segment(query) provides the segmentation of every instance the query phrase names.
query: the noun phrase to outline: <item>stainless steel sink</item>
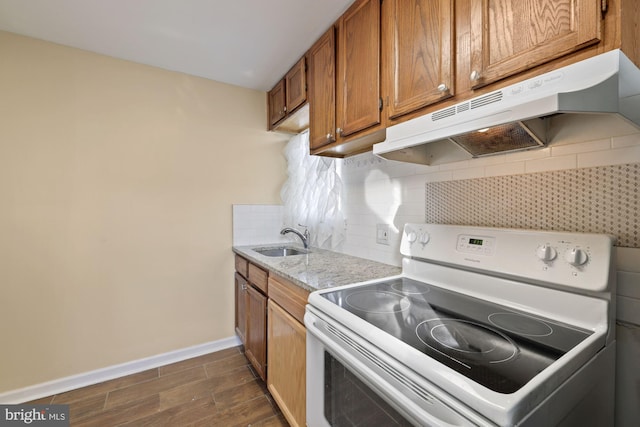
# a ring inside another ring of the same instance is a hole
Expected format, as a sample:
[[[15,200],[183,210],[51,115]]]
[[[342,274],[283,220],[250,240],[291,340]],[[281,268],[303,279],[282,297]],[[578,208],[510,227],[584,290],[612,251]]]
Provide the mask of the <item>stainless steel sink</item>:
[[[253,250],[265,256],[272,257],[283,257],[287,256],[296,255],[308,254],[310,252],[304,249],[289,247],[274,247],[276,248],[270,247],[272,248],[254,248]]]

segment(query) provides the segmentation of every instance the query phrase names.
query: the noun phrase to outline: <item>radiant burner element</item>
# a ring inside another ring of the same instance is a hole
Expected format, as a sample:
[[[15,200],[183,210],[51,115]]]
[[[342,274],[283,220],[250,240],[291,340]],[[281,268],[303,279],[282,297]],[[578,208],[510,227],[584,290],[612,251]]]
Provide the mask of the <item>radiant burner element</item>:
[[[347,296],[345,300],[346,304],[358,310],[370,313],[397,313],[407,310],[411,304],[407,298],[393,293],[377,291],[363,291],[353,293]]]
[[[416,333],[419,339],[426,345],[455,361],[470,368],[467,364],[459,359],[476,363],[489,363],[494,364],[509,361],[519,353],[518,347],[511,339],[501,332],[475,322],[457,319],[439,318],[422,321],[416,328]]]
[[[429,293],[430,289],[427,285],[417,282],[413,282],[399,281],[401,282],[396,282],[391,285],[391,289],[409,295],[419,295]]]
[[[505,313],[494,313],[488,316],[488,320],[494,325],[503,329],[520,335],[540,337],[549,336],[553,333],[553,328],[547,323],[532,317],[516,313]]]

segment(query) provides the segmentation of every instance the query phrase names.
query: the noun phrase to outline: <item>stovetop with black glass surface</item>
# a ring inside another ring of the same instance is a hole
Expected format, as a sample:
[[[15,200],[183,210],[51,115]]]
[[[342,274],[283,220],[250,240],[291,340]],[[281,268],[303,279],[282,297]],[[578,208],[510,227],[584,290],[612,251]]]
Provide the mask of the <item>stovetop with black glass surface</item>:
[[[465,376],[494,391],[501,393],[514,393],[536,375],[590,335],[590,331],[536,316],[504,306],[404,277],[347,288],[321,294],[324,298]]]

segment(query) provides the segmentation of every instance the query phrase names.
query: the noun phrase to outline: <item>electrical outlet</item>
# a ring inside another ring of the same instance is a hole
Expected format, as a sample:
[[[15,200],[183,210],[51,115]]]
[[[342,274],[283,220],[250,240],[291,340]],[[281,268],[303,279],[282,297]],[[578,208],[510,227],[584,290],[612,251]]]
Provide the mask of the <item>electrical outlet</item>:
[[[387,224],[377,224],[376,229],[376,242],[379,244],[389,245],[389,225]]]

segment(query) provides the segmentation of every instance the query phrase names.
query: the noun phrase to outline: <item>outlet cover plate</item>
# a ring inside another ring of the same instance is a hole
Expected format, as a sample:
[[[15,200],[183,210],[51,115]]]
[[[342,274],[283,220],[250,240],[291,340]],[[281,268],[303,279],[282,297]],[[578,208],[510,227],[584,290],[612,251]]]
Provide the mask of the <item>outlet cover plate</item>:
[[[389,225],[387,224],[377,224],[376,229],[376,242],[379,244],[389,245]]]

